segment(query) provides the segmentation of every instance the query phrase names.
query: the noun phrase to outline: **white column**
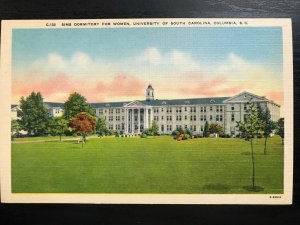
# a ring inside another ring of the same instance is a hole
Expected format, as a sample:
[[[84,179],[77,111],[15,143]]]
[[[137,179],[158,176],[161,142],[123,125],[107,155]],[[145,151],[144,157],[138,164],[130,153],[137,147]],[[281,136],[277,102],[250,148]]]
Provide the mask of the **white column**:
[[[138,109],[138,133],[140,133],[140,109]]]
[[[124,121],[124,125],[125,131],[124,131],[127,135],[128,131],[128,120],[127,122],[128,118],[128,111],[129,110],[125,109],[125,114],[124,119],[125,117]]]
[[[144,125],[145,129],[148,129],[149,128],[148,123],[148,109],[147,108],[143,109],[145,110],[144,114],[145,112],[145,118]]]
[[[133,134],[134,132],[134,127],[135,129],[134,124],[134,109],[131,109],[132,113],[131,121],[132,120],[131,122],[132,130],[131,130]]]

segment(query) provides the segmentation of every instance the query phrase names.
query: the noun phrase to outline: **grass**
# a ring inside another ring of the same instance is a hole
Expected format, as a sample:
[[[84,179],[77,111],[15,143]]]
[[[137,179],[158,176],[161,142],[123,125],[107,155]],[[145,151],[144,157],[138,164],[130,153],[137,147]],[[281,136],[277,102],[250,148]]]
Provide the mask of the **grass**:
[[[27,142],[32,141],[30,142],[35,141],[59,141],[60,139],[60,137],[58,136],[43,136],[39,137],[30,137],[14,138],[14,140],[12,141],[17,142]],[[75,139],[77,138],[78,140],[78,137],[66,136],[61,136],[62,140],[67,139]]]
[[[12,192],[17,193],[217,193],[222,194],[231,193],[283,193],[283,149],[280,138],[275,136],[268,140],[268,155],[263,155],[263,140],[254,141],[256,176],[256,184],[259,188],[259,192],[248,190],[252,183],[252,168],[249,142],[239,139],[205,138],[192,139],[185,141],[176,141],[167,135],[153,138],[97,138],[91,139],[82,147],[73,141],[51,142],[12,143]]]

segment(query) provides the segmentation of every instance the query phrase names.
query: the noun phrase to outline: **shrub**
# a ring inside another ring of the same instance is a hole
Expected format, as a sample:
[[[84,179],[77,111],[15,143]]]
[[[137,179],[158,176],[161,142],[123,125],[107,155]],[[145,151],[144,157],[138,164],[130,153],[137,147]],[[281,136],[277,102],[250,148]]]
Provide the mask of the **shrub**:
[[[143,133],[139,136],[142,138],[147,138],[147,135],[144,133]]]

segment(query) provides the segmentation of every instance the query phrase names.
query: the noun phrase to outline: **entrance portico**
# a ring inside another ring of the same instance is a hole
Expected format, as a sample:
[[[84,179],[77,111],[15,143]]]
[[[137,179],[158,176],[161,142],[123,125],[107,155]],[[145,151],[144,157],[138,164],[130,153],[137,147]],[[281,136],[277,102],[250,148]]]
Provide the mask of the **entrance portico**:
[[[124,106],[125,110],[125,134],[139,134],[150,127],[151,111],[151,107],[148,106],[143,104],[138,101],[134,101]]]

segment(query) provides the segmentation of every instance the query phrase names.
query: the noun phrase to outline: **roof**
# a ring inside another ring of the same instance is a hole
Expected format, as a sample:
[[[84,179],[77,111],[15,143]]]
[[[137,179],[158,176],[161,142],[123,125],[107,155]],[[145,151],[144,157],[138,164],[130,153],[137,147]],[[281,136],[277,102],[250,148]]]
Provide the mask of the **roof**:
[[[44,102],[45,107],[48,108],[53,107],[57,107],[64,108],[64,103],[52,102]]]
[[[95,103],[90,103],[90,105],[94,108],[109,107],[122,107],[127,104],[131,102],[132,101],[127,101],[125,102],[111,102]]]
[[[222,104],[224,100],[228,99],[230,97],[216,97],[214,98],[202,98],[182,99],[173,99],[169,100],[169,99],[158,100],[158,99],[149,101],[143,100],[138,101],[143,104],[150,106],[164,106],[168,105],[172,106],[177,105],[189,105],[208,104]],[[113,102],[95,103],[91,103],[92,108],[112,107],[122,107],[127,104],[128,104],[133,101],[128,101],[124,102]]]
[[[147,88],[148,89],[153,89],[152,85],[150,83]]]

